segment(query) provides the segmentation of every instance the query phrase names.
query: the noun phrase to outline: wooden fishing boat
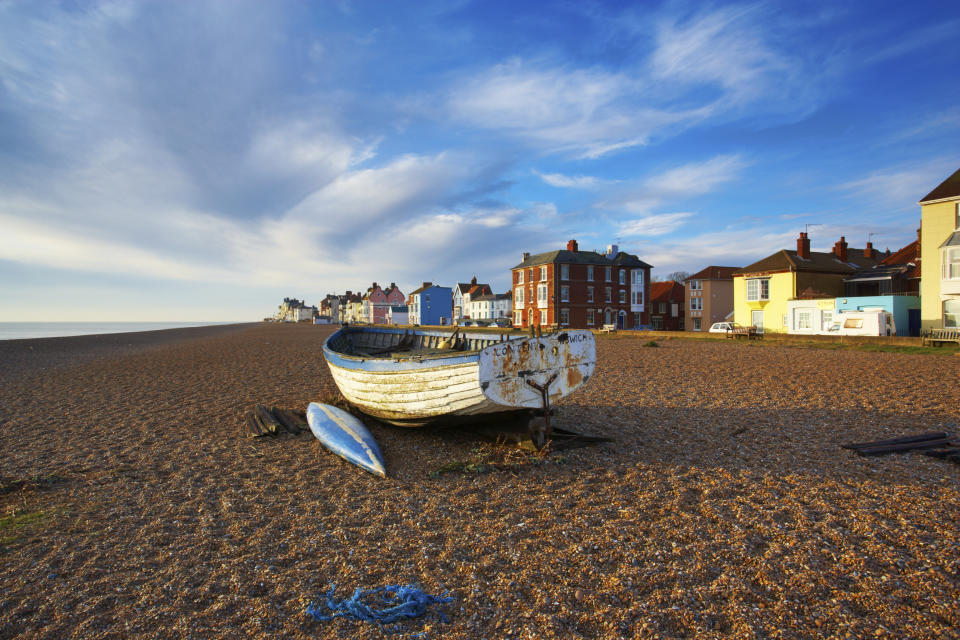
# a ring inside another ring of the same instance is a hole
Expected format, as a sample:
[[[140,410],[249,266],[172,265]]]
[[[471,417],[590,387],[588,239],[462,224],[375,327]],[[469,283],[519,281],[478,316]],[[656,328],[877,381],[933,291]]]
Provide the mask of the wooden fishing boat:
[[[590,331],[569,330],[545,335],[528,336],[465,330],[410,329],[368,325],[343,327],[328,338],[324,345],[324,353],[334,379],[345,399],[362,412],[386,422],[403,426],[420,426],[432,423],[462,424],[503,419],[509,414],[517,418],[530,417],[535,409],[542,411],[549,421],[550,405],[583,385],[593,374],[596,358],[595,339]]]

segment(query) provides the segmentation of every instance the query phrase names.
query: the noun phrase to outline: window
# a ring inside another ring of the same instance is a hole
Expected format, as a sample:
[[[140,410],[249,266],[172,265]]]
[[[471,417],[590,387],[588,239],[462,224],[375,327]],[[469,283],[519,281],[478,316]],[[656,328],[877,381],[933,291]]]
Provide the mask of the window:
[[[701,331],[701,319],[699,318],[694,318],[693,321],[693,331]]]
[[[664,302],[660,302],[659,305],[659,313],[664,314],[662,313],[666,313],[666,303]]]
[[[656,316],[651,318],[651,325],[653,330],[662,330],[663,326],[663,322],[661,317]]]
[[[943,279],[960,279],[960,247],[947,247],[944,251],[944,258]]]
[[[520,326],[522,326],[523,320],[523,312],[521,311],[515,311],[514,316],[514,324]]]
[[[698,291],[702,289],[702,281],[700,280],[692,280],[690,281],[689,282],[689,286],[691,290],[696,290]]]
[[[606,287],[605,290],[605,300],[608,304],[612,302],[612,288],[610,287]]]
[[[541,266],[540,269],[540,281],[546,281],[547,279],[547,266]]]
[[[547,304],[548,288],[548,284],[538,284],[537,287],[537,299],[538,305],[544,306]]]
[[[560,286],[560,298],[562,302],[569,302],[569,286]]]
[[[812,317],[813,313],[812,310],[804,310],[798,309],[796,312],[796,324],[795,329],[800,330],[808,330],[812,329]]]
[[[530,268],[528,278],[529,276],[529,282],[533,282],[534,280],[534,269],[532,268]]]
[[[955,224],[955,228],[956,230],[960,230],[960,202],[957,202],[956,205]]]
[[[519,284],[523,284],[524,282],[524,272],[521,268],[517,273],[517,283]]]
[[[769,300],[769,278],[752,278],[746,280],[747,294],[747,301],[752,301]]]
[[[624,290],[620,290],[619,293],[619,303],[621,304],[625,304],[626,302],[626,291]]]
[[[587,312],[587,325],[591,327],[594,323],[595,319],[595,313],[593,309],[588,309]]]
[[[605,281],[607,282],[611,282],[612,280],[612,268],[610,267],[605,267]]]
[[[848,318],[844,320],[843,328],[854,328],[858,329],[863,327],[863,318]]]
[[[430,294],[425,294],[425,302],[429,303],[430,301]]]
[[[517,287],[515,294],[515,300],[517,305],[522,306],[524,303],[524,287]]]
[[[643,305],[643,290],[631,290],[631,304],[636,305]]]
[[[587,287],[587,302],[591,302],[590,303],[594,302],[594,287],[590,286],[592,287]]]
[[[569,265],[563,263],[560,267],[560,278],[563,280],[569,280]]]
[[[642,270],[633,270],[633,285],[638,287],[642,287],[644,282],[643,277],[644,275]]]
[[[960,328],[960,300],[948,300],[943,302],[943,328]]]
[[[626,280],[626,270],[622,269],[621,268],[618,275],[619,279],[619,283],[620,285],[624,285]]]
[[[542,309],[541,311],[540,309],[540,325],[544,327],[547,323],[547,311],[546,309]]]
[[[569,326],[569,310],[564,308],[565,309],[560,309],[560,324],[564,326]]]
[[[826,310],[822,312],[821,320],[822,322],[822,330],[826,331],[832,326],[833,322],[833,310]]]
[[[593,281],[594,279],[594,268],[592,265],[588,265],[587,268],[587,281]]]
[[[703,298],[698,297],[690,299],[690,311],[702,311],[703,305]]]

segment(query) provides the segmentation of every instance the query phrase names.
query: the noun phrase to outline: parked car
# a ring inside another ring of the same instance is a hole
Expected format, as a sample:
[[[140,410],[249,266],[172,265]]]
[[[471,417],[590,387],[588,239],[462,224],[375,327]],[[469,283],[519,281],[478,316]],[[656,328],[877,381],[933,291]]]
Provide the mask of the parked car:
[[[714,333],[726,333],[730,331],[739,326],[737,323],[731,322],[717,322],[712,325],[707,332]]]

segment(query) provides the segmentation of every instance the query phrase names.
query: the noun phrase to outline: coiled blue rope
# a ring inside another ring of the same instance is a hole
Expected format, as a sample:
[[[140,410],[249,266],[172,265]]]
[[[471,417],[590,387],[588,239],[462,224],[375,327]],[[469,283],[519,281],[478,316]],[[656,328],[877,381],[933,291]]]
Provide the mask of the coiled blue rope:
[[[389,585],[367,590],[357,588],[352,597],[338,602],[334,597],[336,586],[332,584],[330,589],[325,595],[325,603],[313,602],[306,608],[306,613],[318,621],[328,621],[338,617],[352,618],[363,621],[387,624],[406,619],[416,618],[425,614],[431,605],[453,602],[453,596],[434,596],[426,593],[414,584],[410,585]],[[379,609],[367,604],[365,600],[378,593],[382,595],[384,607]],[[321,604],[325,604],[330,613],[326,614],[320,611]],[[441,612],[436,612],[443,622],[447,622],[446,616]]]

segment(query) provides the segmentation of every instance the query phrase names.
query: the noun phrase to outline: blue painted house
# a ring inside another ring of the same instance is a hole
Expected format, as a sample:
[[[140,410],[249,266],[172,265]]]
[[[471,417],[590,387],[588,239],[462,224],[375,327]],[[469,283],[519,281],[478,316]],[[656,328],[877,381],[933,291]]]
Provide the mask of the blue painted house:
[[[451,325],[453,306],[452,288],[444,287],[428,282],[423,282],[422,286],[408,295],[409,323],[415,325]]]

